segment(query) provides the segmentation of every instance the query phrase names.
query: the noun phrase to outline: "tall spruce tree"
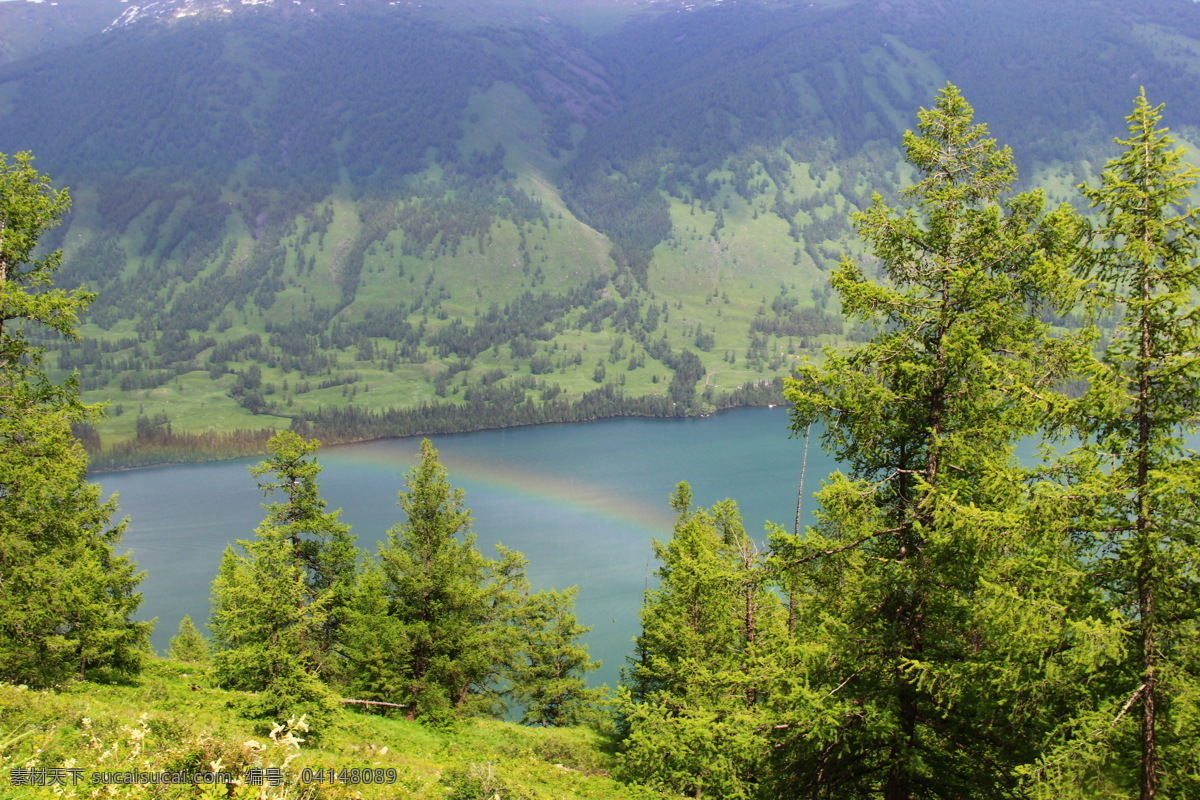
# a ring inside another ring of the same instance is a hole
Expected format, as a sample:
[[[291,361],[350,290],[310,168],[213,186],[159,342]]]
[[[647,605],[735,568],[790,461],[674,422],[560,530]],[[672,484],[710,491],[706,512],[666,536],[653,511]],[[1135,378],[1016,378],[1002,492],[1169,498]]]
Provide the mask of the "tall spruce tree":
[[[1017,791],[1016,767],[1037,757],[1033,744],[1058,708],[1042,691],[1038,666],[1062,650],[1064,624],[1054,595],[1080,571],[1072,553],[1039,527],[1025,501],[1024,477],[1014,461],[1014,441],[1037,432],[1041,419],[1059,404],[1054,390],[1079,352],[1077,342],[1053,339],[1038,315],[1071,306],[1077,295],[1068,260],[1081,225],[1068,210],[1047,213],[1039,192],[1003,198],[1016,176],[1010,151],[990,140],[957,89],[947,85],[902,143],[919,180],[902,193],[906,206],[894,211],[878,197],[854,222],[875,258],[866,268],[847,258],[831,279],[847,316],[875,328],[875,337],[862,347],[828,351],[823,364],[803,366],[787,386],[797,433],[818,420],[824,424],[823,444],[848,470],[831,476],[819,494],[819,525],[800,538],[778,531],[772,536],[773,562],[793,610],[793,642],[772,701],[775,768],[771,792],[796,796],[911,798],[1008,796]],[[878,282],[866,274],[876,263],[882,273]]]
[[[525,601],[521,616],[522,643],[512,665],[505,675],[511,686],[508,692],[523,710],[521,721],[525,724],[546,726],[577,725],[584,721],[599,698],[599,692],[586,687],[585,675],[601,666],[600,662],[591,660],[586,646],[577,640],[591,629],[579,624],[574,613],[574,601],[577,590],[573,588],[565,591],[542,591],[531,596]]]
[[[340,588],[348,598],[354,566],[353,546],[347,526],[337,521],[338,512],[325,512],[316,478],[321,468],[310,457],[320,443],[305,440],[291,432],[282,432],[267,442],[272,456],[251,471],[255,476],[270,474],[274,479],[260,484],[265,492],[284,491],[287,502],[267,504],[267,516],[255,532],[255,539],[238,541],[243,553],[227,547],[213,585],[213,607],[209,626],[214,641],[213,674],[223,686],[257,693],[246,706],[252,715],[280,719],[305,713],[316,723],[330,718],[336,706],[321,676],[337,669],[330,661],[337,657],[330,621],[332,608],[337,608]]]
[[[124,524],[111,524],[116,501],[101,502],[99,486],[86,483],[87,457],[71,433],[71,426],[99,410],[81,403],[74,377],[61,384],[51,381],[44,370],[42,350],[29,342],[28,331],[41,326],[73,339],[78,317],[94,296],[88,292],[50,288],[63,256],[56,251],[37,258],[38,240],[70,206],[67,191],[53,189],[48,178],[35,171],[30,154],[21,152],[11,161],[0,153],[0,678],[43,687],[104,668],[132,674],[139,669],[151,624],[131,620],[142,598],[135,590],[141,578],[130,558],[116,554]]]
[[[476,548],[462,489],[453,489],[430,441],[421,442],[420,463],[411,470],[398,500],[406,519],[389,530],[378,552],[378,564],[365,568],[356,593],[356,613],[347,636],[352,688],[364,698],[403,705],[409,718],[439,721],[468,710],[493,710],[499,700],[499,681],[521,648],[519,624],[529,589],[524,574],[525,559],[517,552],[502,550],[500,560],[486,560]]]
[[[770,656],[781,642],[784,618],[779,600],[771,590],[761,557],[744,530],[735,504],[727,499],[709,509],[692,508],[690,486],[681,482],[671,501],[678,515],[670,542],[653,544],[659,561],[659,587],[647,593],[642,610],[642,629],[623,682],[620,710],[625,733],[617,772],[624,778],[685,795],[736,798],[753,797],[764,774],[769,745],[759,733],[771,678]]]
[[[349,526],[339,521],[340,510],[328,512],[317,481],[322,468],[313,456],[321,446],[317,439],[306,440],[292,431],[282,431],[269,441],[270,458],[250,470],[252,476],[271,476],[258,484],[265,495],[282,493],[285,501],[269,504],[266,523],[290,540],[293,558],[305,578],[305,604],[320,603],[325,610],[323,619],[312,633],[312,652],[318,672],[327,679],[336,677],[342,665],[339,653],[342,629],[345,624],[357,566],[358,551]]]
[[[1162,106],[1151,107],[1143,91],[1136,99],[1120,155],[1108,163],[1098,187],[1080,187],[1101,216],[1096,257],[1086,272],[1100,296],[1125,310],[1082,405],[1079,429],[1085,445],[1071,459],[1072,496],[1089,496],[1095,503],[1080,515],[1077,536],[1091,547],[1090,572],[1115,608],[1122,610],[1128,650],[1108,672],[1110,693],[1066,728],[1058,752],[1048,753],[1042,773],[1045,793],[1064,797],[1072,785],[1099,780],[1121,786],[1142,798],[1200,796],[1200,495],[1200,458],[1184,447],[1184,434],[1196,432],[1200,401],[1200,210],[1186,205],[1197,176],[1160,123]]]

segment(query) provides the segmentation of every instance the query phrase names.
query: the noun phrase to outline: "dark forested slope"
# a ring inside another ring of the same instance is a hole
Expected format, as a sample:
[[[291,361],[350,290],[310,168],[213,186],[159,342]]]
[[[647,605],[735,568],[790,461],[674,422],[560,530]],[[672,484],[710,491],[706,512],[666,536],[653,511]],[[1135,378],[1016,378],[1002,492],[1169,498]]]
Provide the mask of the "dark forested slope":
[[[1110,153],[1114,124],[1140,85],[1167,106],[1185,144],[1200,112],[1200,7],[1190,2],[875,2],[453,2],[433,7],[382,0],[241,3],[221,0],[120,5],[102,24],[97,5],[0,3],[5,64],[0,67],[0,152],[34,151],[40,168],[74,190],[74,212],[49,244],[66,248],[66,278],[99,291],[82,344],[60,347],[59,367],[79,370],[88,398],[115,402],[89,445],[173,457],[203,445],[214,455],[262,441],[252,430],[294,425],[337,439],[625,413],[688,413],[776,396],[768,384],[800,354],[859,331],[845,330],[830,296],[825,271],[854,244],[847,215],[902,180],[897,136],[946,81],[957,83],[1001,141],[1013,144],[1024,176],[1063,194]]]

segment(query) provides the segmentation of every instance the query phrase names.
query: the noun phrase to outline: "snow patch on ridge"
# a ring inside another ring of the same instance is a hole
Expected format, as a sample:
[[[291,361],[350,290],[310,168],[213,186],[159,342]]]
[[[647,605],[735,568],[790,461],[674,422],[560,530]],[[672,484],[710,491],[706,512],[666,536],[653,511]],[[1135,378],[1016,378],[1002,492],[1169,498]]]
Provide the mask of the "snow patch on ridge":
[[[107,32],[126,27],[145,20],[164,19],[178,19],[197,16],[204,13],[228,14],[233,12],[235,6],[269,6],[274,4],[276,0],[156,0],[140,5],[132,5],[106,28]]]

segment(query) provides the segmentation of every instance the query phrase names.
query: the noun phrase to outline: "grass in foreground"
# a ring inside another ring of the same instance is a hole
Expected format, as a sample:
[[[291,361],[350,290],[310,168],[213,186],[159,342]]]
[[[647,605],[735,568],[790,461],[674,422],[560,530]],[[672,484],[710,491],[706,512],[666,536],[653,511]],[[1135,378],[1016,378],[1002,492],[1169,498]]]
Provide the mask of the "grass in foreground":
[[[77,683],[56,691],[37,691],[0,683],[0,798],[236,798],[321,800],[325,798],[450,798],[454,800],[651,799],[663,795],[617,782],[607,776],[613,758],[611,740],[589,729],[531,728],[496,720],[467,719],[450,728],[429,728],[416,723],[349,711],[329,730],[310,731],[301,723],[273,728],[240,716],[236,709],[244,695],[212,688],[202,666],[155,660],[138,680],[124,684]],[[148,782],[115,783],[129,773],[197,775],[212,772],[229,772],[234,780],[207,785],[167,785]],[[32,785],[58,779],[58,785]]]

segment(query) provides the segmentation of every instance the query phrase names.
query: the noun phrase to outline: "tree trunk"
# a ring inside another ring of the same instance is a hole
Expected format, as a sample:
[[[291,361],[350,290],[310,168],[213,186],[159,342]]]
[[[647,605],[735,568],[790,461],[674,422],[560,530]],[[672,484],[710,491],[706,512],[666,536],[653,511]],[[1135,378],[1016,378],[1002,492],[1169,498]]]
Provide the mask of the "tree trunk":
[[[1149,517],[1149,461],[1151,438],[1151,394],[1150,373],[1153,355],[1149,308],[1152,290],[1149,265],[1144,263],[1140,265],[1140,289],[1142,304],[1139,321],[1140,331],[1138,371],[1138,454],[1136,488],[1137,494],[1137,572],[1141,654],[1144,689],[1142,704],[1140,800],[1152,800],[1156,797],[1158,771],[1156,739],[1156,650],[1155,589],[1157,577],[1155,567],[1157,544],[1151,540],[1154,534]],[[1142,237],[1144,246],[1151,246],[1151,234],[1143,226]],[[1149,174],[1151,152],[1144,152],[1145,168]]]

